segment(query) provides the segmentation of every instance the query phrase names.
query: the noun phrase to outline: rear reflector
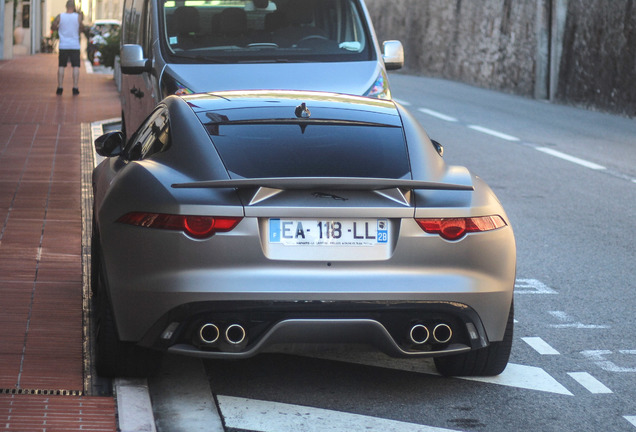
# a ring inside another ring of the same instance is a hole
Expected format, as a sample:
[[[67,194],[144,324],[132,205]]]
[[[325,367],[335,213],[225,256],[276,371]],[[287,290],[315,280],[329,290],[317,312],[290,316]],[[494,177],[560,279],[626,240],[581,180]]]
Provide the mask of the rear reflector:
[[[226,232],[235,228],[242,219],[242,217],[219,217],[163,214],[139,212],[131,212],[119,218],[116,222],[142,227],[169,230],[174,230],[181,231],[194,238],[201,239],[211,237],[217,232]]]
[[[426,232],[430,234],[436,234],[447,240],[458,240],[468,233],[489,231],[497,229],[507,225],[505,221],[497,214],[492,216],[460,218],[435,218],[425,219],[417,218],[415,219],[419,226]]]

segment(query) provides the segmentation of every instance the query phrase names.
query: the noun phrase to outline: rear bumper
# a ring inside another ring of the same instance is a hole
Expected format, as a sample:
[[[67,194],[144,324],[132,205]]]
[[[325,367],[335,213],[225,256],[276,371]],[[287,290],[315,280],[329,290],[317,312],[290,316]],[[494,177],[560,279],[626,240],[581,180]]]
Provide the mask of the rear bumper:
[[[140,238],[128,239],[126,253],[106,255],[104,276],[112,302],[118,333],[122,341],[140,342],[153,347],[159,335],[151,333],[162,332],[165,318],[176,311],[190,310],[192,305],[207,304],[210,311],[227,309],[217,305],[234,305],[231,309],[240,309],[255,302],[259,304],[258,310],[268,310],[271,304],[290,305],[314,303],[323,305],[328,312],[335,303],[376,304],[456,304],[474,311],[484,330],[483,339],[490,342],[503,340],[513,294],[516,258],[512,230],[508,227],[484,234],[470,235],[461,241],[450,244],[436,236],[427,235],[412,222],[401,226],[401,241],[390,259],[381,261],[290,261],[265,259],[259,245],[254,243],[254,236],[245,238],[234,232],[216,236],[210,240],[192,244],[192,240],[182,239],[169,249],[158,241],[149,243],[151,230],[130,230]],[[365,322],[344,324],[354,333],[379,332],[376,325]],[[283,323],[275,334],[303,333],[311,325]],[[329,318],[349,320],[358,318],[345,314]],[[288,319],[315,319],[313,316],[299,315]],[[362,320],[371,319],[386,327],[380,320],[363,316]],[[175,322],[183,322],[185,318],[178,317]],[[291,327],[304,329],[292,332]]]
[[[355,274],[350,271],[336,272],[326,277],[322,270],[310,271],[306,268],[295,271],[288,268],[284,274],[277,271],[241,271],[236,269],[218,270],[212,275],[208,272],[191,272],[184,274],[158,275],[145,281],[144,289],[127,289],[111,293],[119,335],[123,341],[139,341],[146,337],[151,328],[165,316],[173,311],[190,310],[192,305],[201,304],[218,305],[234,305],[231,310],[240,309],[257,301],[265,311],[273,303],[290,305],[311,303],[322,304],[327,312],[333,304],[349,302],[375,304],[419,304],[426,303],[463,305],[475,311],[482,323],[489,341],[498,341],[503,338],[513,294],[514,274],[503,280],[472,272],[419,271],[390,273],[381,270]]]
[[[205,358],[247,358],[281,345],[306,344],[366,344],[395,357],[428,357],[455,354],[475,349],[486,347],[489,343],[482,321],[473,309],[463,304],[447,302],[335,302],[308,301],[304,302],[205,302],[183,305],[165,314],[152,328],[141,341],[142,345],[174,353]],[[414,327],[425,332],[413,340],[411,331]],[[208,331],[213,328],[215,332],[202,337],[202,331]],[[242,329],[242,333],[231,335],[238,327]]]

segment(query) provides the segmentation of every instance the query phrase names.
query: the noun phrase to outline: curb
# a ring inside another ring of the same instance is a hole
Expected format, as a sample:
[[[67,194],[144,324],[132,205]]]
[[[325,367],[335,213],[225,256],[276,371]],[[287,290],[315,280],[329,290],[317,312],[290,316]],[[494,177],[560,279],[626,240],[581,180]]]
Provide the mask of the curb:
[[[146,379],[132,379],[116,378],[114,381],[114,390],[117,408],[119,428],[120,432],[156,432],[156,429],[148,385]]]

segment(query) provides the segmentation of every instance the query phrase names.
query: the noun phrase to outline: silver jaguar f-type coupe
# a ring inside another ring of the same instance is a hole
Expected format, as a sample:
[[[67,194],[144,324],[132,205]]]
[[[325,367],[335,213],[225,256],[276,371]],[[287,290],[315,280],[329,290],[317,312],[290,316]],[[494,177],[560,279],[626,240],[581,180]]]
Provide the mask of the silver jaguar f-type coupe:
[[[111,132],[95,140],[96,152],[106,158],[93,172],[94,201],[92,263],[98,374],[109,376],[149,374],[163,351],[205,358],[244,358],[292,344],[339,344],[371,346],[395,357],[433,357],[442,375],[498,375],[507,366],[512,340],[516,250],[512,228],[503,208],[486,182],[463,167],[445,165],[442,146],[431,140],[415,120],[399,103],[330,93],[281,91],[239,91],[168,97],[127,141],[121,132]]]

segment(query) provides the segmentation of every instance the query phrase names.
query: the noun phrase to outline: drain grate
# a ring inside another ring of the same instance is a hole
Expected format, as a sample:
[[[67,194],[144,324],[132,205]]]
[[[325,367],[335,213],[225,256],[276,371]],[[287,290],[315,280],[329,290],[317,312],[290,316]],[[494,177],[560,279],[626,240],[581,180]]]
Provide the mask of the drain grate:
[[[23,395],[38,395],[61,396],[83,396],[83,391],[79,390],[64,390],[38,389],[34,389],[15,388],[11,389],[0,389],[0,394]]]

